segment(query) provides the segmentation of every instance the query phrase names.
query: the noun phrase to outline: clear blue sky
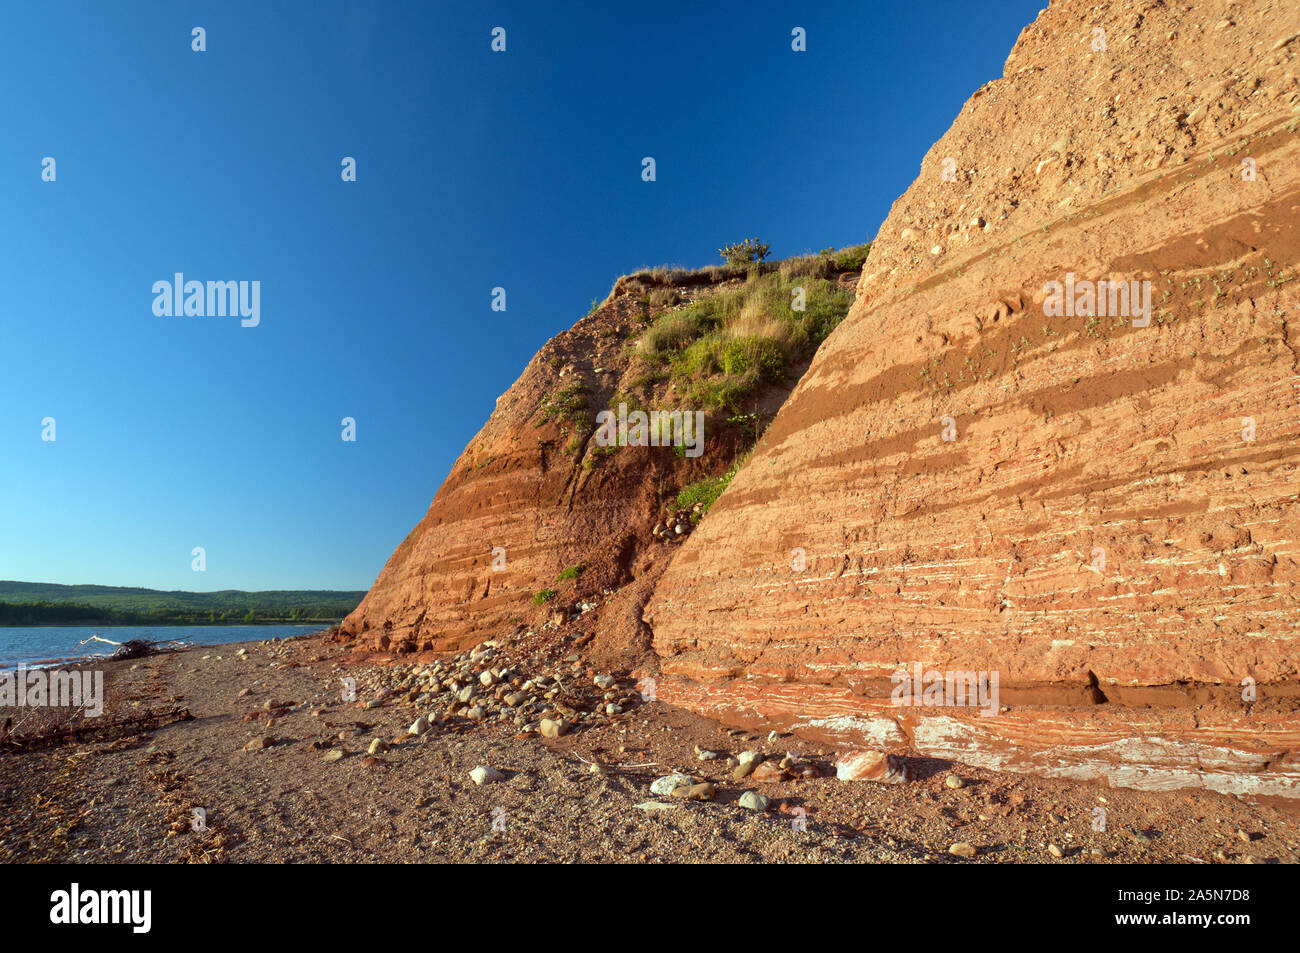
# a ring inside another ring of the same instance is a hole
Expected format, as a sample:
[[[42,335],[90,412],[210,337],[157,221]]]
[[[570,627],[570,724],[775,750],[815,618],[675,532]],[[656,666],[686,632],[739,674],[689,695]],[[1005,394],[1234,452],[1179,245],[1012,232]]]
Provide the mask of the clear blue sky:
[[[368,588],[395,546],[421,517],[456,458],[539,346],[578,319],[621,273],[654,263],[710,264],[722,243],[757,234],[777,257],[868,240],[970,93],[992,77],[1041,3],[568,4],[528,3],[303,2],[5,4],[0,34],[0,579],[193,589]],[[189,279],[261,281],[261,326],[243,329],[237,318],[155,317],[151,286],[179,271]],[[342,157],[357,158],[358,182],[340,181]],[[507,288],[507,312],[489,310],[494,285]],[[357,418],[357,442],[340,440],[342,417]],[[641,157],[657,159],[657,182],[641,181]],[[191,571],[192,547],[206,547],[207,573]],[[791,52],[793,27],[807,29],[807,52]],[[507,52],[490,51],[494,26],[506,28]],[[205,27],[207,52],[191,51],[192,27]],[[41,441],[42,418],[56,418],[56,442]],[[56,159],[56,182],[41,182],[43,157]]]

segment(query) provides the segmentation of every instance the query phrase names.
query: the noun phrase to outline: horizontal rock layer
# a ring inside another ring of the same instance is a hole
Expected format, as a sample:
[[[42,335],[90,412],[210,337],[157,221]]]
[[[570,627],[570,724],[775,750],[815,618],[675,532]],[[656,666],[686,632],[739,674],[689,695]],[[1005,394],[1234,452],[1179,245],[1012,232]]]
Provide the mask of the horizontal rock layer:
[[[1300,738],[1294,691],[1300,656],[1300,524],[1295,515],[1300,459],[1299,281],[1300,166],[1295,59],[1300,10],[1270,3],[1169,5],[1054,3],[1021,35],[1002,79],[976,92],[880,230],[852,313],[823,346],[747,464],[664,574],[646,614],[661,661],[658,696],[723,718],[833,732],[845,745],[887,741],[976,764],[1152,785],[1200,784],[1217,790],[1297,796],[1295,764],[1287,754]],[[872,694],[899,666],[998,672],[1003,691],[1029,700],[995,716],[898,708]],[[1149,281],[1152,315],[1055,313],[1050,282]],[[1144,708],[1115,701],[1149,686],[1189,685],[1187,706]],[[1197,691],[1237,694],[1244,679],[1258,687],[1258,708],[1231,698],[1197,714]]]
[[[759,681],[714,682],[660,676],[655,680],[658,698],[749,728],[782,730],[849,749],[861,746],[912,751],[992,770],[1014,771],[1149,790],[1197,788],[1239,796],[1294,799],[1300,796],[1300,722],[1289,712],[1207,712],[1191,708],[1150,710],[1102,705],[1086,709],[1027,707],[984,718],[977,709],[896,707],[888,698],[866,698],[847,689],[806,683],[766,684]]]

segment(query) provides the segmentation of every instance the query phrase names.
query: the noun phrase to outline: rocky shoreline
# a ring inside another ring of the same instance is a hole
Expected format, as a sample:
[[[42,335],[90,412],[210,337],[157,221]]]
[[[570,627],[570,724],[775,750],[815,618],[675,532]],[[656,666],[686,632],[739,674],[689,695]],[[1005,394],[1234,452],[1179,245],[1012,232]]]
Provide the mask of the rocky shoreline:
[[[904,751],[850,753],[788,735],[726,726],[659,702],[628,672],[597,671],[580,660],[579,636],[519,631],[456,655],[399,658],[362,654],[323,635],[199,648],[132,661],[104,663],[107,703],[103,725],[58,743],[19,745],[12,733],[0,759],[0,856],[7,862],[365,862],[1293,863],[1300,859],[1300,822],[1280,808],[1204,792],[1145,792],[977,769]]]

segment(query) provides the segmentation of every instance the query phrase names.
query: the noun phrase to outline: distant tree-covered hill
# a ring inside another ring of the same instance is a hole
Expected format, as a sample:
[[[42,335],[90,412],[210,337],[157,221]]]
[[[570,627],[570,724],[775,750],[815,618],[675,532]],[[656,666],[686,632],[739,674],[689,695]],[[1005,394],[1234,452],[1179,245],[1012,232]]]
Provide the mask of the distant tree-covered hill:
[[[220,624],[290,622],[336,622],[351,612],[365,595],[364,591],[294,590],[190,592],[90,585],[63,585],[0,580],[0,625],[83,624],[87,625]]]

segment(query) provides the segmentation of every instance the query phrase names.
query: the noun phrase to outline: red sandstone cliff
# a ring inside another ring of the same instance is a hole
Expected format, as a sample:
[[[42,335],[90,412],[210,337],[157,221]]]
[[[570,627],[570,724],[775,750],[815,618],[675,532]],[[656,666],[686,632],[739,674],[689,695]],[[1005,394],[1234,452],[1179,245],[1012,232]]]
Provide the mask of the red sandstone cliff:
[[[889,743],[982,765],[1108,779],[1116,783],[1300,796],[1300,719],[1296,712],[1300,627],[1298,294],[1300,255],[1300,92],[1296,78],[1300,8],[1286,3],[1065,2],[1055,2],[1021,33],[1001,78],[977,90],[880,229],[851,314],[824,345],[751,458],[661,579],[647,613],[661,661],[659,697],[733,720],[780,724],[854,743]],[[985,719],[970,709],[901,708],[890,704],[890,673],[919,661],[928,669],[998,672],[1005,714]],[[1153,320],[1058,314],[1045,305],[1045,286],[1068,279],[1151,282]],[[1243,679],[1258,683],[1258,702],[1243,701]]]

